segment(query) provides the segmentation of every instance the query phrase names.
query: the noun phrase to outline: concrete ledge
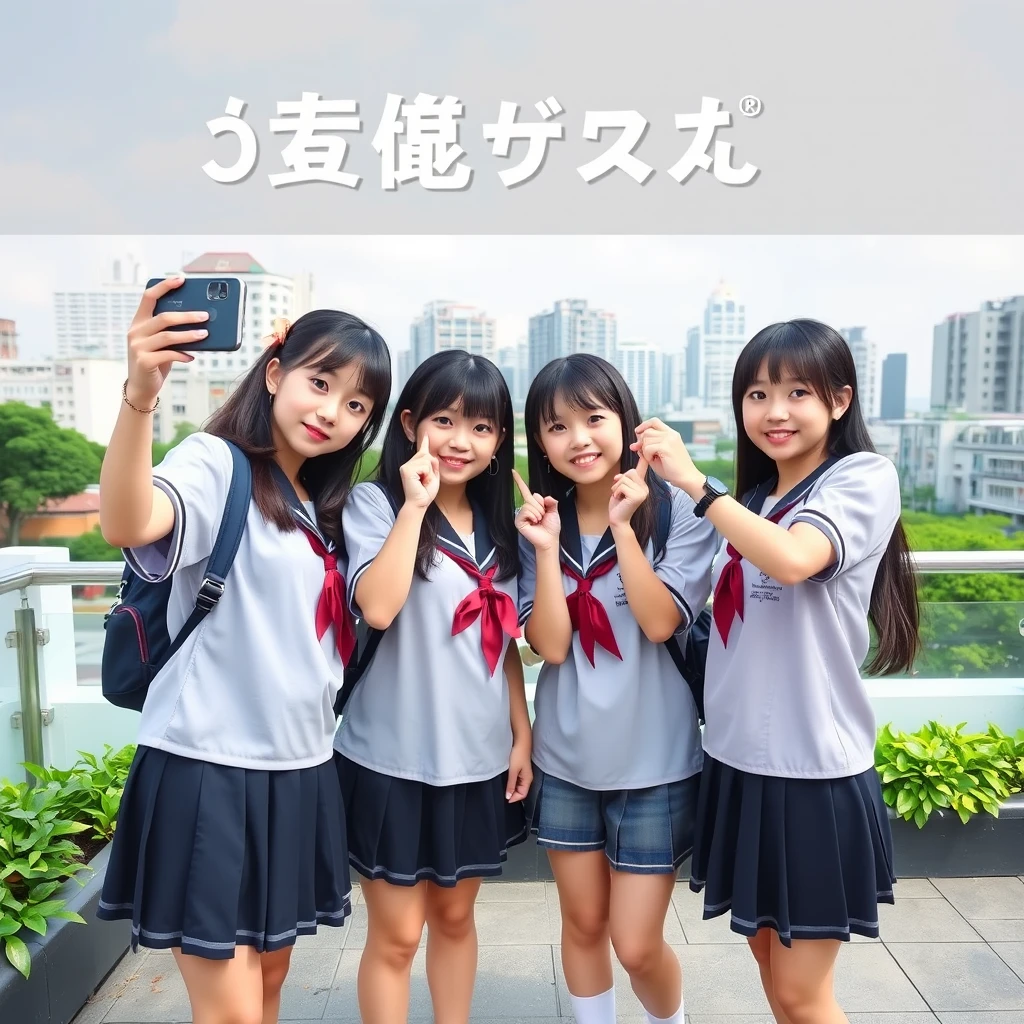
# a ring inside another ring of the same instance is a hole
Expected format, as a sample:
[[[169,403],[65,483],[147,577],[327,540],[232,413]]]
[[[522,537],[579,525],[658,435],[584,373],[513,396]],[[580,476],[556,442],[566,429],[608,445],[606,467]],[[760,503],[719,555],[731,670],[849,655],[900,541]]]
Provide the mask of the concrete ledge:
[[[27,981],[2,957],[0,964],[0,1021],[16,1024],[68,1024],[125,953],[130,941],[130,921],[102,922],[95,917],[109,853],[108,845],[89,862],[93,872],[82,887],[70,879],[53,897],[67,900],[67,909],[79,914],[88,922],[85,926],[58,919],[49,921],[46,936],[24,931],[19,935],[27,944],[33,961],[30,976]]]
[[[914,822],[907,822],[889,809],[892,830],[896,873],[898,877],[963,877],[1024,875],[1024,796],[1017,794],[1002,804],[998,819],[986,813],[975,814],[966,824],[952,811],[934,812],[921,830]]]

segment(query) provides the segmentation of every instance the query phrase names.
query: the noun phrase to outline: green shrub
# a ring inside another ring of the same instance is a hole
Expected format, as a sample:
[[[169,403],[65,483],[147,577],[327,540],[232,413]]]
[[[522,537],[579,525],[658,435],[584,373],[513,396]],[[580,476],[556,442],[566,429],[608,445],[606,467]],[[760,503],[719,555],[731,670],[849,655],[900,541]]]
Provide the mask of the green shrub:
[[[30,971],[29,951],[18,933],[26,929],[45,935],[48,921],[57,918],[85,924],[80,916],[66,909],[66,900],[50,898],[62,884],[87,869],[81,844],[71,838],[91,831],[92,840],[109,841],[113,834],[123,788],[135,749],[130,745],[116,752],[108,745],[101,757],[80,751],[81,760],[71,769],[61,770],[28,764],[24,767],[39,781],[33,789],[24,783],[0,782],[0,933],[8,961],[27,978]]]
[[[876,747],[876,766],[880,774],[885,802],[907,821],[913,820],[921,829],[934,811],[953,810],[965,824],[972,815],[984,811],[998,817],[999,804],[1013,793],[1020,791],[1024,766],[1024,732],[1012,739],[992,725],[987,733],[963,734],[964,723],[951,727],[932,721],[913,734],[895,731],[888,724],[880,730]]]

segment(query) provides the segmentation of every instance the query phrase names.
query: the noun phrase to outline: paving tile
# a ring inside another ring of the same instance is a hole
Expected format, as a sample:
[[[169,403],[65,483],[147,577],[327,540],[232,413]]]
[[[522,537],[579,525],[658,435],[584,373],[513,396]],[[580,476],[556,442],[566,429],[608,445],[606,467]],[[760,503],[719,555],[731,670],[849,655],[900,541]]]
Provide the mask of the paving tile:
[[[549,944],[504,948],[499,946],[481,947],[478,972],[472,1008],[472,1018],[475,1023],[478,1018],[548,1018],[558,1015],[559,1010],[555,980],[552,948]]]
[[[546,882],[492,882],[482,884],[477,903],[545,903],[545,897]]]
[[[989,946],[975,943],[893,943],[886,946],[933,1011],[972,1010],[1024,1010],[1024,984]]]
[[[551,1018],[559,1016],[551,947],[547,945],[517,947],[481,946],[472,1013],[474,1022],[478,1017]],[[325,1021],[359,1021],[356,981],[360,951],[346,950],[341,953],[341,960],[326,1006]],[[414,960],[412,971],[409,1020],[431,1020],[432,1011],[426,976],[425,950],[421,948]]]
[[[945,878],[933,880],[935,885],[951,904],[969,921],[977,919],[1024,919],[1024,884],[1018,876],[1006,877],[978,878]]]
[[[991,947],[997,954],[1020,978],[1024,981],[1024,942],[992,942]]]
[[[999,1011],[984,1010],[971,1012],[940,1012],[936,1015],[941,1024],[1024,1024],[1024,1012],[1016,1011]]]
[[[323,1016],[341,956],[341,950],[319,949],[296,949],[292,952],[291,965],[282,992],[280,1020],[315,1019]]]
[[[942,898],[942,894],[928,878],[903,878],[898,880],[894,888],[894,893],[897,903],[902,899],[915,898]]]
[[[984,940],[991,943],[996,942],[1009,942],[1024,941],[1024,920],[1015,919],[1001,920],[973,919],[970,924],[979,933]]]
[[[835,969],[835,991],[837,1000],[847,1013],[889,1013],[904,1014],[916,1011],[926,1011],[930,1008],[884,945],[880,943],[850,944],[841,947]],[[901,1024],[895,1017],[891,1024]]]
[[[100,988],[75,1017],[74,1024],[101,1024],[115,1003],[121,998],[132,982],[141,978],[146,969],[146,961],[150,954],[149,950],[143,949],[136,953],[128,952],[114,968]]]
[[[848,1018],[850,1024],[937,1024],[937,1019],[933,1013],[929,1011],[924,1012],[898,1013],[889,1012],[869,1013],[849,1013]]]
[[[680,921],[686,942],[692,944],[726,943],[746,946],[746,938],[730,929],[728,913],[707,921],[703,920],[703,904],[702,899],[688,890],[678,886],[672,900],[673,906]]]
[[[541,944],[550,946],[548,909],[545,901],[526,903],[515,903],[493,902],[478,903],[475,908],[475,916],[479,946],[502,945],[532,945]]]
[[[103,1024],[142,1024],[146,1022],[160,1022],[164,1024],[188,1024],[192,1019],[190,1006],[185,986],[174,960],[173,954],[168,951],[154,951],[149,953],[140,969],[127,984],[119,997],[103,1020]]]
[[[945,899],[899,899],[895,905],[879,905],[881,940],[887,942],[982,942],[982,938],[972,926]]]

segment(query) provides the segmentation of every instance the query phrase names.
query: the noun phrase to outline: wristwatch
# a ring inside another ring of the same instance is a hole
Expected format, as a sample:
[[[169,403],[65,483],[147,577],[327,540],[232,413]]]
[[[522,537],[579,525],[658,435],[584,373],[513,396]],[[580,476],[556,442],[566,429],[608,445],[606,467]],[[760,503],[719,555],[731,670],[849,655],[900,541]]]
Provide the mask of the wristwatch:
[[[707,510],[714,501],[718,498],[728,494],[728,489],[724,483],[715,477],[707,476],[704,482],[704,496],[696,503],[693,515],[699,518],[704,517]]]

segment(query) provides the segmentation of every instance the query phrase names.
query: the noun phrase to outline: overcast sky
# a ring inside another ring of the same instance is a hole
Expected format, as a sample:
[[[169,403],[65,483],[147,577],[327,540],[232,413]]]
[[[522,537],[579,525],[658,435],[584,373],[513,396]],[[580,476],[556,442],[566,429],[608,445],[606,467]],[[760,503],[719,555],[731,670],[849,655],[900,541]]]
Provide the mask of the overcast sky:
[[[983,300],[1024,294],[1024,236],[791,236],[785,237],[591,236],[0,236],[0,316],[17,320],[23,356],[45,356],[54,352],[52,294],[56,290],[93,288],[110,278],[111,261],[130,252],[141,262],[144,275],[156,276],[181,267],[182,259],[209,250],[248,251],[270,271],[286,274],[309,270],[314,276],[314,304],[347,309],[376,324],[395,351],[407,347],[410,323],[428,300],[446,298],[477,305],[497,320],[499,345],[526,336],[529,318],[561,298],[578,297],[618,315],[620,339],[643,338],[667,351],[680,350],[688,327],[699,323],[708,294],[721,278],[731,284],[746,307],[748,336],[771,321],[809,315],[838,327],[865,325],[879,346],[880,357],[892,351],[909,353],[908,398],[919,399],[929,395],[932,327],[952,312],[976,310]]]

